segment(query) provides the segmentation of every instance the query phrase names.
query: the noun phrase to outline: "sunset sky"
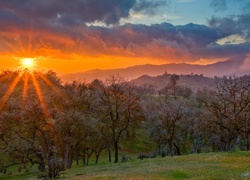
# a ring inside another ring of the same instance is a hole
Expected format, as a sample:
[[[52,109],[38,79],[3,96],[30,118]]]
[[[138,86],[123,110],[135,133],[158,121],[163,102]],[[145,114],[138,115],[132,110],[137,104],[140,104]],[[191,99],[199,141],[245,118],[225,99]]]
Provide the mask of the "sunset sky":
[[[236,57],[240,55],[248,55],[250,51],[250,0],[245,0],[0,0],[0,58],[1,70],[8,69],[19,69],[23,68],[21,61],[26,58],[34,59],[36,69],[47,70],[52,69],[59,73],[79,72],[94,69],[111,69],[143,64],[153,64],[180,63],[184,62],[188,63],[207,64]]]

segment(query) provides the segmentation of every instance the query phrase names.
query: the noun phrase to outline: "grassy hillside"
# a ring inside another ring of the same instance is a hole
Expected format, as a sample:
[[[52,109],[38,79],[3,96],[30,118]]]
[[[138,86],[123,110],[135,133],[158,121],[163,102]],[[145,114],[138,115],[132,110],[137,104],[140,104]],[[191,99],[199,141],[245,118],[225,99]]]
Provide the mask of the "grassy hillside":
[[[90,179],[137,179],[141,180],[146,179],[212,179],[250,179],[250,152],[231,152],[229,153],[218,153],[196,154],[189,155],[176,157],[170,157],[140,160],[135,158],[130,159],[128,162],[115,164],[111,163],[102,163],[98,165],[90,165],[86,167],[80,166],[75,166],[71,169],[64,172],[63,179],[71,180]],[[5,176],[1,175],[0,178],[7,179],[36,179],[36,176],[29,174],[20,174]]]

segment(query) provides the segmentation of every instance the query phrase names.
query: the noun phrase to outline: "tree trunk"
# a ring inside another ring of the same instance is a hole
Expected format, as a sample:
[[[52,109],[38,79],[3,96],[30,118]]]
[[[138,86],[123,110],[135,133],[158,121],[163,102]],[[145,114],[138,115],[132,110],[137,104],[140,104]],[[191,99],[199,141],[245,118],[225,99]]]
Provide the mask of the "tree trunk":
[[[162,154],[161,147],[161,143],[158,143],[158,155],[161,155]]]
[[[249,135],[247,135],[246,142],[246,149],[248,152],[250,148]]]
[[[76,155],[76,165],[79,165],[79,154],[77,150]]]
[[[83,163],[85,166],[86,164],[85,152],[82,157]]]
[[[112,162],[111,151],[109,146],[108,151],[109,162]]]
[[[46,166],[45,163],[45,159],[44,159],[42,151],[39,151],[36,153],[39,160],[39,166],[38,167],[40,171],[45,172],[46,171],[46,167],[44,166]]]
[[[174,142],[174,147],[175,145],[177,155],[180,156],[181,155],[180,150],[180,149]]]
[[[86,162],[87,167],[89,163],[89,157],[88,155]]]
[[[171,157],[173,156],[173,145],[172,141],[168,141],[169,148],[169,152]]]
[[[96,158],[96,162],[94,163],[98,164],[99,156],[101,154],[96,152],[95,154]]]
[[[116,140],[114,144],[115,158],[114,163],[118,163],[118,143]]]
[[[72,159],[73,153],[70,146],[68,144],[65,149],[65,165],[66,169],[70,169],[72,165]]]
[[[90,164],[89,163],[89,159],[94,152],[92,149],[91,152],[87,153],[89,152],[85,151],[86,157],[87,155],[86,160],[86,165]]]

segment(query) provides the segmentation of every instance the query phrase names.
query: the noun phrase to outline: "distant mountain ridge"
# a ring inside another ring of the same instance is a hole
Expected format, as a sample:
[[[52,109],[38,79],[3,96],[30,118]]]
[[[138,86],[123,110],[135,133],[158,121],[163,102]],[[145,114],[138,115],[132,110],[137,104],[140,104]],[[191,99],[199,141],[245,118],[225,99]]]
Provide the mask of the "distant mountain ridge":
[[[250,67],[244,67],[247,60],[247,56],[240,56],[228,60],[207,65],[196,65],[183,63],[177,64],[175,63],[159,65],[154,65],[148,64],[144,65],[140,65],[124,68],[112,69],[104,70],[96,69],[88,71],[63,75],[60,77],[64,82],[77,81],[83,81],[88,82],[97,79],[104,80],[110,76],[116,74],[118,74],[126,80],[130,80],[135,79],[143,75],[154,76],[160,75],[166,72],[172,74],[198,74],[198,75],[202,74],[205,76],[210,77],[219,76],[230,75],[234,74],[238,76],[250,74]]]

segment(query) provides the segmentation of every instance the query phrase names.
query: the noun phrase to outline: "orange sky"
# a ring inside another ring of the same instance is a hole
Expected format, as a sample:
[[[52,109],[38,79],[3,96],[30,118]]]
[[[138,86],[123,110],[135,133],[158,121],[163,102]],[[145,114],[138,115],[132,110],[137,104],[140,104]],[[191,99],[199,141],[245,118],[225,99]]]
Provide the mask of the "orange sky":
[[[34,66],[30,69],[35,70],[43,71],[52,70],[57,72],[61,74],[65,73],[80,72],[95,69],[107,69],[122,68],[136,65],[152,63],[150,64],[164,64],[160,58],[159,60],[150,58],[143,58],[121,57],[107,56],[93,57],[77,55],[69,55],[69,57],[65,56],[63,59],[61,56],[57,56],[49,57],[40,55],[26,56],[17,56],[13,54],[6,55],[0,56],[1,62],[1,70],[5,70],[8,69],[12,70],[23,69],[27,67],[22,66],[22,59],[27,57],[28,58],[32,57],[34,62]]]
[[[6,35],[12,38],[12,40],[1,42],[6,49],[6,52],[0,54],[1,62],[1,69],[24,69],[21,62],[23,58],[33,58],[35,66],[31,69],[37,70],[46,71],[51,69],[59,73],[80,72],[93,69],[108,69],[119,68],[143,64],[161,64],[174,62],[177,60],[176,55],[177,51],[171,47],[161,47],[156,43],[151,43],[143,47],[133,45],[133,49],[127,48],[125,49],[118,44],[113,45],[113,47],[106,47],[107,45],[97,38],[90,37],[87,43],[81,42],[79,43],[81,47],[77,47],[76,42],[67,37],[62,36],[48,32],[39,31],[35,32],[31,28],[29,32],[23,31],[19,32],[16,30]],[[184,53],[183,57],[186,61],[189,57]],[[60,46],[59,48],[55,47],[57,42]],[[36,41],[36,37],[42,38]],[[128,32],[132,37],[131,32]],[[138,55],[134,52],[138,52]]]
[[[65,73],[80,72],[95,69],[109,69],[126,67],[144,64],[155,64],[178,63],[185,62],[195,64],[208,64],[221,60],[219,59],[201,59],[197,58],[194,62],[193,56],[188,52],[181,52],[180,48],[174,48],[170,46],[162,46],[161,43],[166,43],[159,40],[154,40],[144,45],[129,43],[126,48],[122,46],[122,42],[116,42],[112,45],[104,41],[96,31],[90,32],[87,28],[81,33],[88,37],[87,42],[80,42],[62,34],[56,34],[53,32],[48,31],[34,30],[29,28],[29,32],[22,30],[15,30],[4,34],[2,44],[6,52],[0,53],[1,63],[1,70],[7,69],[11,69],[13,70],[26,68],[23,67],[21,62],[23,58],[33,58],[35,66],[31,69],[46,71],[51,69],[61,74]],[[131,38],[144,38],[134,32],[128,27],[121,31]]]

